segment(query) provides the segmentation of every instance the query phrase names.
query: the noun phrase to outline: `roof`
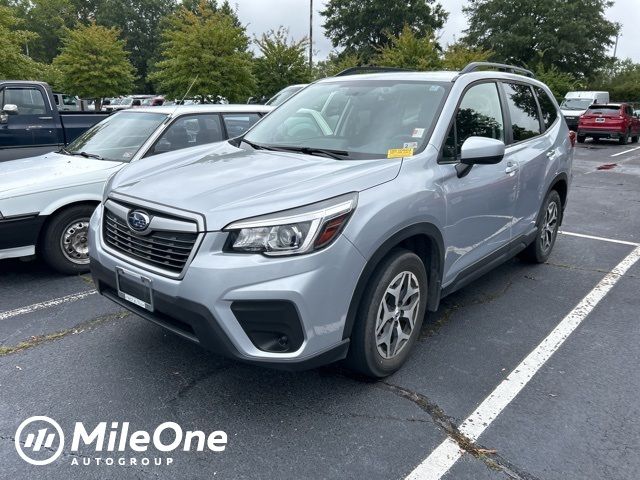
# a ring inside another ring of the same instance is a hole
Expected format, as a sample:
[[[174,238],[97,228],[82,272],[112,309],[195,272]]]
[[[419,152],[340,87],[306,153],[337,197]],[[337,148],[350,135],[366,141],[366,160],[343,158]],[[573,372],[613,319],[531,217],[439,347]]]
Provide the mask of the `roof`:
[[[126,112],[157,113],[172,115],[170,114],[180,115],[196,113],[267,113],[274,109],[266,105],[247,104],[199,104],[197,105],[189,105],[149,106],[139,107],[123,110],[121,110]]]

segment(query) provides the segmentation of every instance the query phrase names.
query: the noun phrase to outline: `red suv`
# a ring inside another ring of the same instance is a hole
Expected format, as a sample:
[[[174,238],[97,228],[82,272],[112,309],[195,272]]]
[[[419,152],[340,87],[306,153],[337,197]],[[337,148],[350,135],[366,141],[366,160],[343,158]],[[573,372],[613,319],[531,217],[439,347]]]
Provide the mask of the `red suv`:
[[[577,139],[578,143],[583,143],[586,137],[591,137],[595,140],[602,138],[608,138],[617,139],[621,145],[627,144],[629,139],[633,142],[637,142],[640,134],[640,119],[635,115],[631,106],[625,103],[613,104],[597,104],[591,105],[587,111],[580,117],[578,126]]]

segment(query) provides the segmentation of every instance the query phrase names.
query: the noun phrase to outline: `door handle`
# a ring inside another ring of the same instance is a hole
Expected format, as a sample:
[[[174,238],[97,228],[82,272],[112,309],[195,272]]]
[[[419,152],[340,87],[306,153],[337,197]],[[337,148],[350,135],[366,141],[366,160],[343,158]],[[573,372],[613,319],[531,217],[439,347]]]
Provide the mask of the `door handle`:
[[[547,152],[546,155],[549,159],[552,159],[556,157],[557,153],[555,150],[551,150]]]
[[[51,120],[54,118],[49,116],[45,116],[43,117],[37,117],[41,120]]]
[[[515,162],[508,162],[505,171],[506,174],[513,175],[519,168],[518,164]]]

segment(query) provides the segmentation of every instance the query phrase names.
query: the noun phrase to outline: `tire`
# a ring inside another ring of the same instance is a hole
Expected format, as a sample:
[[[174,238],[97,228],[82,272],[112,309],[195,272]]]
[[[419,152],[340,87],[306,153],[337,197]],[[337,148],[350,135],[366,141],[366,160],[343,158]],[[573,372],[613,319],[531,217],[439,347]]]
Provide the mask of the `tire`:
[[[520,254],[520,258],[533,263],[545,263],[548,259],[554,247],[562,217],[562,204],[558,191],[552,190],[546,197],[538,217],[536,237],[534,241]],[[552,211],[555,212],[555,219],[551,220],[552,215]]]
[[[630,132],[626,132],[622,137],[620,137],[618,141],[620,145],[625,145],[628,143],[629,135],[630,137]]]
[[[58,213],[49,220],[40,238],[39,250],[45,261],[52,269],[64,274],[77,274],[89,272],[88,244],[87,239],[89,220],[96,206],[86,205],[76,205],[68,208]]]
[[[639,140],[640,135],[636,135],[631,137],[631,143],[637,143]]]
[[[356,318],[346,363],[353,370],[372,378],[383,378],[393,373],[403,365],[419,335],[420,329],[426,308],[428,288],[426,271],[422,260],[414,253],[404,249],[394,249],[381,263],[376,269],[363,296]],[[408,296],[408,285],[412,286],[416,292]],[[397,308],[404,300],[410,308]],[[400,303],[393,294],[394,289],[400,297]],[[399,330],[407,337],[399,338]],[[376,335],[376,327],[381,329]]]
[[[577,135],[577,142],[580,143],[584,143],[586,139],[587,138],[583,135]]]

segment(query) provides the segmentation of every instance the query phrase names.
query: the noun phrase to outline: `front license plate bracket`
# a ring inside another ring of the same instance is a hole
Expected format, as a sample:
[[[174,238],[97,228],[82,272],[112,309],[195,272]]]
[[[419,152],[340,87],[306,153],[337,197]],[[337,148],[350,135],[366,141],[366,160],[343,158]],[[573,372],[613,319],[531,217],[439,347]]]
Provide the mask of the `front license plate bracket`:
[[[118,296],[128,302],[152,312],[154,309],[153,302],[152,281],[148,278],[120,267],[116,267],[116,283]]]

